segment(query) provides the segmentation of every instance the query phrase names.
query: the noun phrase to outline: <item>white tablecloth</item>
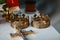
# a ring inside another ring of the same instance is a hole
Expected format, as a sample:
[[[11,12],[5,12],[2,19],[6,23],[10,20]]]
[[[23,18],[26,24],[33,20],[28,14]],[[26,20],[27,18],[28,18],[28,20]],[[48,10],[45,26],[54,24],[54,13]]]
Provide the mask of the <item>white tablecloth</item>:
[[[23,37],[19,37],[13,38],[10,37],[9,34],[14,32],[15,30],[11,27],[10,23],[2,23],[4,24],[0,24],[0,40],[60,40],[60,34],[53,28],[54,27],[50,25],[48,28],[40,29],[34,28],[30,26],[24,30],[28,30],[26,31],[31,30],[32,30],[36,33],[33,35],[27,35],[26,38],[28,39],[23,39]]]

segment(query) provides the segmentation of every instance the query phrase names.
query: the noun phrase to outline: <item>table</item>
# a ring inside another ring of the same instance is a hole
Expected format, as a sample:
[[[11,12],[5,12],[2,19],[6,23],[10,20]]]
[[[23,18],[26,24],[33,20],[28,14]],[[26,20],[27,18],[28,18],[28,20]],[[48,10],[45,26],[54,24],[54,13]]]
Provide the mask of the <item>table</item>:
[[[14,32],[15,30],[11,27],[10,23],[2,23],[4,24],[0,24],[0,40],[60,40],[60,34],[53,28],[54,27],[50,25],[48,28],[40,29],[34,28],[30,26],[24,30],[30,31],[28,30],[32,30],[36,33],[33,35],[27,35],[26,38],[28,39],[23,39],[23,37],[19,37],[13,38],[10,37],[9,34]]]

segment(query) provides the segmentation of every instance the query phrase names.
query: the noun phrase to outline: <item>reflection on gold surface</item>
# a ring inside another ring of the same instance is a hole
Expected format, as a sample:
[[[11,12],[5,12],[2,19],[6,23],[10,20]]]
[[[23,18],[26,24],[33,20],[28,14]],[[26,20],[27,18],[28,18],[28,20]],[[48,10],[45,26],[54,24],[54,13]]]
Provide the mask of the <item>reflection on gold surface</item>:
[[[10,33],[10,36],[13,38],[18,37],[16,36],[22,37],[23,36],[22,33]]]
[[[10,33],[10,36],[13,38],[18,37],[16,36],[21,37],[29,35],[34,34],[35,34],[32,30],[28,31],[24,30],[21,30],[15,33]]]

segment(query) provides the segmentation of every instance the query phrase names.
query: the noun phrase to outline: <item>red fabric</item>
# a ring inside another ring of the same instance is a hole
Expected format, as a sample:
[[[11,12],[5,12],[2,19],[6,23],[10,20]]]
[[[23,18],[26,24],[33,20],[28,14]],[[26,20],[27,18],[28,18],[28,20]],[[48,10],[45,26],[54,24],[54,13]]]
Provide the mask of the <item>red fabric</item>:
[[[40,11],[40,16],[44,15],[43,14],[41,10]]]
[[[34,12],[35,10],[35,4],[25,4],[26,6],[26,11],[29,12]]]
[[[12,7],[19,6],[18,0],[6,0],[7,3],[9,7]]]
[[[42,18],[43,21],[47,21],[47,19],[46,18]]]

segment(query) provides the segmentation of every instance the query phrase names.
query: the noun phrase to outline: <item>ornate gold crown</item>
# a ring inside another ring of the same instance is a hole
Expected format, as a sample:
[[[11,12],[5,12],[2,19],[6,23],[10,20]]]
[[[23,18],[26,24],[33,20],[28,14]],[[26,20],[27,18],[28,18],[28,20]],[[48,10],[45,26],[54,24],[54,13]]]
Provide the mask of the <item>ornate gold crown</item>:
[[[17,15],[19,14],[15,14],[12,12],[13,13],[9,13],[9,9],[7,7],[6,12],[6,13],[1,16],[5,18],[7,22],[10,22],[12,27],[14,28],[15,27],[17,29],[21,28],[21,29],[25,28],[29,26],[29,16],[24,15],[26,14]]]
[[[32,22],[31,23],[33,27],[40,28],[45,28],[49,26],[50,24],[50,19],[48,15],[43,15],[41,12],[39,16],[38,17],[36,13],[32,19]]]
[[[26,14],[24,14],[20,15],[21,16],[17,19],[19,20],[17,22],[15,18],[13,23],[12,21],[11,24],[11,25],[13,28],[16,27],[16,29],[23,29],[28,27],[29,25],[29,15],[28,17],[26,16],[24,15]]]

